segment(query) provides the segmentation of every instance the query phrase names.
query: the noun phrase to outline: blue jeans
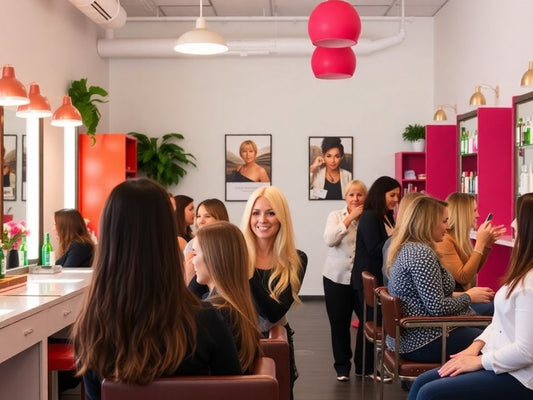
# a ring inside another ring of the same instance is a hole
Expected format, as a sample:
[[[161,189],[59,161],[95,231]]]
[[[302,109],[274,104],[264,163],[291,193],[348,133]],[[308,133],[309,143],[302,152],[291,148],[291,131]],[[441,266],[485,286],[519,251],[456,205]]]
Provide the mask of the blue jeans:
[[[446,359],[449,359],[450,355],[460,352],[469,346],[477,336],[479,336],[484,330],[476,327],[459,327],[450,332],[446,342]],[[422,362],[431,362],[440,363],[442,358],[441,356],[442,348],[442,336],[437,339],[429,343],[418,349],[408,353],[403,353],[402,357],[410,360]]]
[[[471,304],[471,308],[479,315],[488,316],[493,316],[494,312],[494,304],[493,302],[490,302],[486,303],[475,303]]]
[[[464,373],[454,377],[447,377],[441,378],[438,374],[438,369],[433,369],[422,374],[415,380],[409,392],[407,400],[472,400],[476,399],[491,400],[511,399],[514,400],[528,400],[533,398],[533,390],[528,389],[511,375],[507,373],[498,374],[484,369],[473,372]]]

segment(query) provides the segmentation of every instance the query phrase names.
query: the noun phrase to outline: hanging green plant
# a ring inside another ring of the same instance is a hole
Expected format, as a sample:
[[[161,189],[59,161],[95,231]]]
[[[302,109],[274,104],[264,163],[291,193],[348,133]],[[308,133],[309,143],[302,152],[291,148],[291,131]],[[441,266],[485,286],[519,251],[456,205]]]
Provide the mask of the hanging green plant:
[[[137,139],[137,165],[139,170],[145,172],[148,177],[156,181],[166,188],[172,184],[178,184],[180,180],[187,172],[183,166],[190,165],[196,167],[196,164],[192,161],[197,159],[190,153],[186,153],[184,149],[171,141],[184,139],[184,136],[178,133],[170,133],[162,136],[162,140],[160,146],[158,143],[159,137],[149,137],[144,134],[136,132],[127,133]]]
[[[96,129],[101,118],[101,114],[95,103],[106,103],[108,100],[102,99],[108,96],[108,92],[104,89],[98,86],[91,86],[87,89],[87,78],[83,78],[83,79],[72,81],[68,91],[69,96],[71,97],[72,103],[79,111],[81,115],[83,124],[84,124],[87,130],[87,134],[91,137],[93,145],[96,141]],[[100,96],[101,98],[93,98],[93,96]]]

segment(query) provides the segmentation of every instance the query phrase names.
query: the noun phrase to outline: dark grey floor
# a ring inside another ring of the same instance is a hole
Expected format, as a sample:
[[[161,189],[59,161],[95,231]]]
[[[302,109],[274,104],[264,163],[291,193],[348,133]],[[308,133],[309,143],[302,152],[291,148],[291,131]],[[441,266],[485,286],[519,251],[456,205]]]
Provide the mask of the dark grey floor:
[[[296,400],[333,400],[362,399],[362,382],[360,377],[355,377],[352,366],[352,374],[349,382],[337,382],[334,367],[330,339],[330,331],[323,298],[303,298],[303,304],[294,307],[289,313],[289,321],[295,332],[294,340],[297,366],[299,371],[299,377],[295,384],[294,394]],[[400,388],[400,383],[385,384],[384,400],[405,400],[408,393]],[[366,377],[365,382],[365,400],[379,399],[378,386],[374,387],[374,382]]]

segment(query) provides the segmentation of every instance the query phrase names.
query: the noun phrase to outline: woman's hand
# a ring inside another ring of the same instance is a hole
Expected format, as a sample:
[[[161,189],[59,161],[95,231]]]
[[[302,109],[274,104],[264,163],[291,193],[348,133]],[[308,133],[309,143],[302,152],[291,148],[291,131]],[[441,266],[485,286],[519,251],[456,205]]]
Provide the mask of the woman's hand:
[[[480,225],[477,231],[476,236],[477,239],[475,248],[479,251],[483,251],[483,249],[487,247],[490,248],[495,241],[497,240],[505,233],[506,229],[503,225],[493,226],[490,221],[486,221]]]
[[[324,165],[325,163],[325,161],[323,157],[321,156],[317,156],[313,162],[310,167],[310,171],[311,173],[315,173],[317,169],[318,169]]]
[[[353,222],[353,220],[358,220],[361,215],[363,211],[364,206],[362,205],[356,207],[351,209],[349,216]]]
[[[438,371],[438,372],[441,377],[450,376],[456,376],[462,373],[466,372],[470,372],[479,370],[483,368],[480,355],[468,355],[459,353],[452,358],[443,365]]]
[[[492,301],[494,297],[495,292],[491,288],[487,287],[473,287],[468,290],[465,293],[469,295],[472,303],[486,303]]]

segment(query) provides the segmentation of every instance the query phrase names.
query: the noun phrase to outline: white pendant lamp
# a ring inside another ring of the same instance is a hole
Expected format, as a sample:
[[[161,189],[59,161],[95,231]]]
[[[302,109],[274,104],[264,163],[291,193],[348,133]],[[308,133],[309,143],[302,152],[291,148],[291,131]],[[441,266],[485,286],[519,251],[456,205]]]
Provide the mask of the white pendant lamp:
[[[225,40],[221,35],[206,28],[206,21],[203,17],[203,7],[202,0],[200,0],[200,16],[196,21],[196,28],[181,35],[178,39],[174,47],[175,51],[185,54],[196,55],[210,55],[219,54],[227,51],[228,47]]]

